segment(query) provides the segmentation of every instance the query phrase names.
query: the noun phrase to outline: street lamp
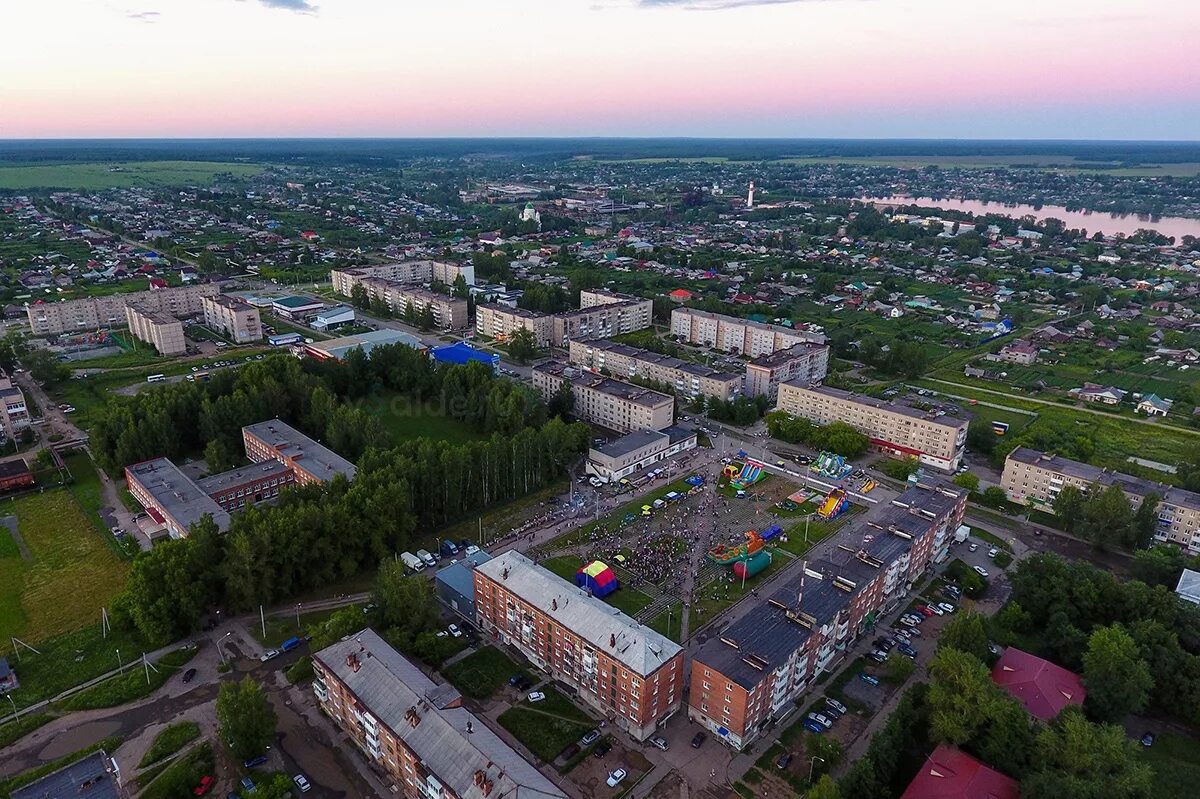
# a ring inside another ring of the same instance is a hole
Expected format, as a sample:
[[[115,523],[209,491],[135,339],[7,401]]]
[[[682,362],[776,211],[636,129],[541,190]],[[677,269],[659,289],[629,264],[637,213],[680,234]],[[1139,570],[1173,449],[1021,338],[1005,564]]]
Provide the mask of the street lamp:
[[[15,702],[12,697],[11,693],[6,693],[5,695],[9,700],[13,710],[13,720],[14,722],[18,720],[17,710],[15,706]]]
[[[296,617],[296,622],[297,630],[301,630],[300,623],[300,610],[303,603],[296,603],[295,607]]]
[[[223,649],[222,644],[225,639],[233,634],[231,630],[225,634],[225,635],[218,639],[217,644],[218,651],[221,658],[222,665],[226,663],[226,658]]]
[[[824,763],[827,762],[825,759],[818,756],[814,756],[810,762],[810,773],[808,781],[811,787],[811,785],[816,761],[819,760]]]

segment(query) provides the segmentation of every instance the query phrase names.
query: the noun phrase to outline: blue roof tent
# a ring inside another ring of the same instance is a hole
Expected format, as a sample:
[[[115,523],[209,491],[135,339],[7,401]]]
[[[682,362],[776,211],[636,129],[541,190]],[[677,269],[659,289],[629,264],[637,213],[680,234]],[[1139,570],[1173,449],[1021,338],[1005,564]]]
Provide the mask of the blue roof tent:
[[[500,358],[499,354],[482,351],[465,342],[457,342],[452,344],[434,348],[431,352],[432,356],[437,362],[463,365],[473,361],[477,361],[488,364],[495,370],[499,367]]]

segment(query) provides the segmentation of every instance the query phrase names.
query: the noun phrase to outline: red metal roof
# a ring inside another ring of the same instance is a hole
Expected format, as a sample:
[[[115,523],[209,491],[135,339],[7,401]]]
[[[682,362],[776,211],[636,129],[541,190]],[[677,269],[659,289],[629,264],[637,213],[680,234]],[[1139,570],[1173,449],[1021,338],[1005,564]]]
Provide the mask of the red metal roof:
[[[983,764],[956,748],[942,744],[927,759],[900,799],[1019,799],[1019,787],[1017,781]]]
[[[1041,658],[1013,647],[1008,647],[994,666],[991,676],[994,682],[1018,700],[1031,715],[1043,721],[1048,721],[1056,717],[1068,705],[1082,705],[1086,697],[1086,691],[1079,676],[1064,668]]]

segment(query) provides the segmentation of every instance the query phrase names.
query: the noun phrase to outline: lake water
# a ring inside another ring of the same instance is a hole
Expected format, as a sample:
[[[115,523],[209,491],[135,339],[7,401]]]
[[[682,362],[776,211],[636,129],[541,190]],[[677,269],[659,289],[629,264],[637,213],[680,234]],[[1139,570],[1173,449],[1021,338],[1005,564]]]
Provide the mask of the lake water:
[[[1139,229],[1152,229],[1179,242],[1184,235],[1200,236],[1200,219],[1130,214],[1122,215],[1088,211],[1071,211],[1062,206],[1045,205],[1038,208],[1024,204],[1007,205],[1002,203],[949,198],[937,199],[926,197],[891,196],[879,198],[858,198],[862,201],[880,205],[912,205],[979,214],[1001,214],[1017,218],[1029,215],[1041,220],[1052,217],[1063,221],[1068,229],[1085,229],[1089,236],[1099,232],[1109,235],[1131,235]]]

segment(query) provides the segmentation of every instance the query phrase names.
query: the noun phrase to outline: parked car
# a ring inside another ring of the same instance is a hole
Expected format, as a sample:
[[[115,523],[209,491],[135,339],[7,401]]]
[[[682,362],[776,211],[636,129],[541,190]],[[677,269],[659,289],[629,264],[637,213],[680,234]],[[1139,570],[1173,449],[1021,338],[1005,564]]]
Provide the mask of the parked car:
[[[601,732],[597,729],[593,729],[585,734],[580,740],[579,742],[582,747],[587,747],[599,740],[601,736]]]
[[[881,637],[874,640],[874,645],[879,649],[885,651],[890,651],[891,648],[895,646],[895,642],[887,638]]]
[[[207,793],[215,781],[213,776],[209,775],[204,775],[200,780],[199,784],[193,789],[193,794],[196,796],[202,796]]]
[[[593,748],[593,757],[599,759],[603,757],[612,750],[613,744],[608,740],[602,740]]]
[[[917,608],[918,612],[923,616],[927,618],[933,616],[935,612],[932,608],[928,606],[922,605]]]
[[[823,714],[814,712],[809,714],[807,718],[817,722],[827,729],[833,726],[833,720]]]
[[[279,656],[280,652],[275,649],[268,649],[260,658],[260,662],[266,662],[275,658]]]
[[[704,732],[697,732],[695,736],[692,738],[691,743],[692,748],[700,748],[704,742],[706,737]]]
[[[806,718],[802,724],[805,729],[816,734],[820,734],[824,732],[825,728],[817,722]]]
[[[508,683],[511,686],[515,686],[522,680],[526,677],[522,674],[514,674],[509,678]]]
[[[848,711],[845,705],[841,703],[841,702],[830,697],[825,697],[824,701],[827,707],[831,710],[841,715],[845,715]]]
[[[901,618],[900,621],[904,625],[915,628],[919,623],[915,619],[906,616]]]
[[[897,648],[897,651],[906,656],[915,659],[918,653],[914,648],[908,645],[902,645]]]
[[[860,673],[859,678],[863,681],[869,684],[874,686],[878,686],[879,682],[878,678],[868,674],[864,673]]]
[[[777,759],[775,764],[778,769],[782,770],[787,768],[793,758],[793,754],[790,752],[783,752]]]
[[[246,760],[243,762],[243,766],[248,769],[261,765],[267,762],[268,758],[267,755],[263,754]]]
[[[622,768],[618,768],[609,775],[606,782],[609,787],[615,787],[626,778],[627,774],[626,770]]]
[[[182,677],[182,682],[186,684],[191,682],[195,677],[197,672],[196,668],[188,668],[184,673]]]
[[[977,565],[972,567],[980,576],[987,578],[989,574],[987,570],[980,566]]]
[[[887,653],[879,650],[874,650],[867,654],[866,657],[876,663],[882,663],[886,661],[887,657]]]
[[[935,604],[928,606],[928,610],[932,612],[935,615],[944,615],[945,611]]]
[[[293,781],[301,793],[308,792],[312,786],[303,774],[297,774],[293,776]]]
[[[455,624],[450,624],[446,630],[455,638],[462,637],[463,634],[460,628]]]
[[[535,691],[528,694],[528,701],[532,703],[543,701],[545,698],[545,694],[540,691]]]
[[[479,547],[473,544],[470,544],[465,547],[465,554],[469,556],[477,553],[481,550]]]
[[[987,556],[994,559],[999,552],[998,548],[993,547],[988,551]]]
[[[248,776],[241,779],[240,783],[243,794],[252,794],[256,792],[256,786],[253,780]]]
[[[669,749],[669,745],[666,739],[661,736],[653,736],[650,740],[651,745],[662,751],[666,751]]]
[[[1144,747],[1149,747],[1154,744],[1156,737],[1154,733],[1150,731],[1147,731],[1140,740],[1140,744]]]
[[[978,544],[973,542],[971,544],[970,542],[969,547],[968,546],[969,551],[974,552],[978,550]]]
[[[942,609],[945,613],[953,613],[956,608],[953,604],[943,602],[938,604],[938,607]]]

